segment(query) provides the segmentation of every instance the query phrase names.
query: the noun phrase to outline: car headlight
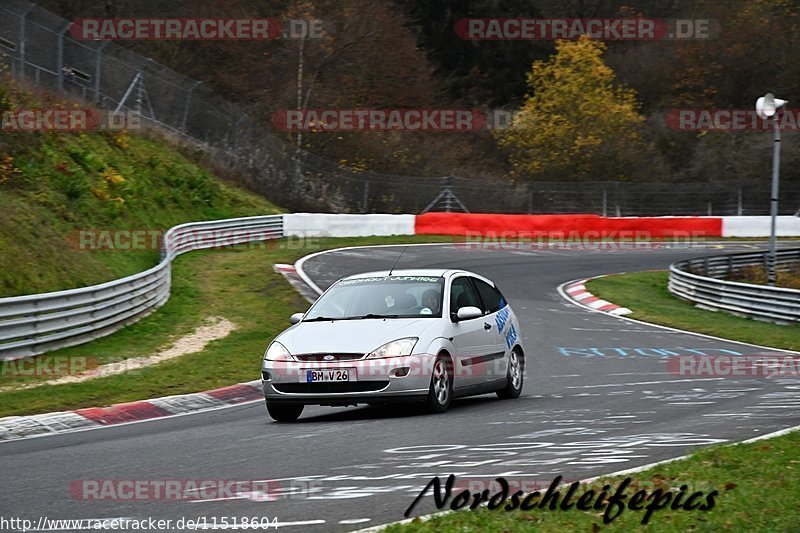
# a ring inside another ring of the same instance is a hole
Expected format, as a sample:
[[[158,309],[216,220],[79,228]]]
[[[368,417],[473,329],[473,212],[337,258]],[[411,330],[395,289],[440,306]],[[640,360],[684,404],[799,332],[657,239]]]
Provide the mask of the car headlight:
[[[275,361],[292,361],[294,360],[289,351],[281,343],[273,341],[268,347],[264,355],[264,360]]]
[[[395,340],[385,344],[368,354],[367,358],[383,358],[410,355],[418,339],[415,337],[408,337]]]

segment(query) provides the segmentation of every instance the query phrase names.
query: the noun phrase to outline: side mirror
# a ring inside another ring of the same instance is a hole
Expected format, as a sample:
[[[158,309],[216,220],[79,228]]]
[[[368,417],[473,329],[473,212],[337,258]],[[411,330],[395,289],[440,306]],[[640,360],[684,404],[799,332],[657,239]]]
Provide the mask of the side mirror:
[[[476,318],[483,316],[483,312],[479,308],[472,306],[466,306],[458,309],[456,316],[458,321],[471,319]]]
[[[305,313],[295,313],[291,315],[289,320],[292,325],[299,323],[302,319]]]

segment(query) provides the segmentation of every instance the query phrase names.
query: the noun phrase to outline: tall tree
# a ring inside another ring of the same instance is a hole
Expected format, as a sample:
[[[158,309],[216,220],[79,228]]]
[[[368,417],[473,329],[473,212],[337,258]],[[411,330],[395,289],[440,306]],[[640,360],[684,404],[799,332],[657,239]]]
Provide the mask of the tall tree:
[[[460,39],[455,30],[455,24],[463,18],[540,18],[539,10],[528,0],[473,0],[424,2],[415,0],[394,0],[403,7],[408,25],[416,32],[418,45],[423,49],[436,70],[437,76],[449,98],[462,101],[467,105],[502,106],[511,103],[518,103],[525,90],[525,72],[532,60],[546,58],[553,50],[553,43],[545,41],[485,41]]]
[[[557,41],[556,54],[547,60],[534,62],[528,77],[528,85],[531,92],[509,128],[498,130],[497,135],[500,146],[508,150],[514,170],[517,175],[539,180],[614,180],[634,178],[641,155],[649,149],[638,131],[645,119],[639,114],[635,91],[616,85],[614,72],[603,61],[604,44],[585,37],[577,41]]]

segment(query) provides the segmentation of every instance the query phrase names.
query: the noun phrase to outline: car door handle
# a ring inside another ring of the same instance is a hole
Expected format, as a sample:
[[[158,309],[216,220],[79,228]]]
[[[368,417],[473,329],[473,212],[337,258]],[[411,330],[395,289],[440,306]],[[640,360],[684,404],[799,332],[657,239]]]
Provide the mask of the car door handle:
[[[484,323],[484,329],[488,331],[489,330],[490,330],[492,326],[488,323]]]

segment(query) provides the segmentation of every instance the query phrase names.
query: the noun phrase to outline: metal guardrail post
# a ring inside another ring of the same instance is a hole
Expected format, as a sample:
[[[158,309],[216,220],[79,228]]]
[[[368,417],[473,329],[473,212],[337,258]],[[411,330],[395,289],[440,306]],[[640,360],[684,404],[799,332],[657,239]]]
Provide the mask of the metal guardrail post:
[[[770,225],[771,229],[770,234],[767,268],[768,284],[774,287],[776,280],[776,238],[777,234],[776,227],[776,222],[778,214],[779,177],[780,159],[781,133],[781,127],[778,120],[777,114],[773,119],[774,125],[773,162],[771,183],[770,212],[771,220]]]

